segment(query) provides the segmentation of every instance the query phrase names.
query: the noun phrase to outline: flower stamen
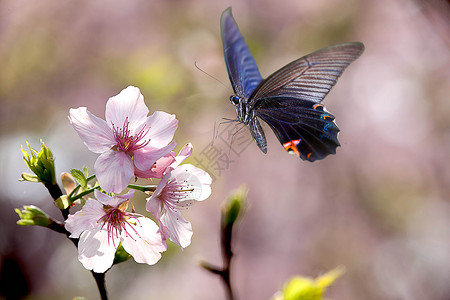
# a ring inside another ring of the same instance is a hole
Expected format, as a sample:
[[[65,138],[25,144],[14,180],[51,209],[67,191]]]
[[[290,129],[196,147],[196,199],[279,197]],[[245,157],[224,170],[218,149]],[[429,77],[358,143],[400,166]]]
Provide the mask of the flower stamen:
[[[135,241],[133,237],[127,229],[127,225],[133,230],[135,234],[139,236],[139,234],[133,225],[140,224],[137,213],[135,214],[124,211],[117,207],[113,207],[104,205],[105,214],[96,222],[102,222],[102,229],[106,224],[106,229],[108,233],[108,244],[112,239],[112,243],[115,247],[115,241],[121,234],[122,230],[125,232],[127,237],[131,237]],[[134,223],[131,219],[135,219]]]
[[[127,116],[124,122],[122,128],[117,127],[112,123],[113,134],[116,142],[115,149],[128,153],[132,153],[137,150],[143,148],[149,144],[150,139],[145,139],[150,129],[150,127],[145,124],[142,127],[136,134],[132,135],[129,126],[130,123]]]

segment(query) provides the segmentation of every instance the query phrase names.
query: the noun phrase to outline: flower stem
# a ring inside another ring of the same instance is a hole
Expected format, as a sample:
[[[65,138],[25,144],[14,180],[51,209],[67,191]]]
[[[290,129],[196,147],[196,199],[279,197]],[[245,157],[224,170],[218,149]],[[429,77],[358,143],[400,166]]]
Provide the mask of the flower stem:
[[[231,264],[233,255],[232,248],[232,239],[233,227],[238,219],[243,216],[244,212],[247,193],[247,189],[244,185],[231,194],[223,206],[221,216],[221,238],[223,262],[223,267],[221,268],[216,267],[206,262],[201,262],[201,266],[211,272],[220,276],[224,283],[228,296],[228,300],[234,300],[234,296],[230,277],[231,271]]]
[[[221,235],[222,239],[222,252],[224,263],[224,268],[221,275],[227,290],[228,294],[228,299],[233,300],[234,298],[232,289],[231,284],[230,276],[231,264],[233,254],[231,248],[232,235],[233,223],[224,228]]]
[[[228,224],[230,225],[224,227],[221,232],[222,247],[223,263],[224,266],[222,268],[214,266],[206,262],[201,262],[201,266],[205,269],[211,272],[220,276],[225,286],[228,297],[227,296],[228,300],[235,300],[234,296],[230,278],[232,258],[233,254],[231,250],[232,230],[233,224]]]
[[[105,284],[105,273],[98,273],[91,271],[92,274],[97,284],[98,289],[102,300],[107,300],[108,298],[106,289]]]
[[[129,188],[140,191],[144,192],[151,191],[149,192],[154,192],[156,189],[156,185],[141,186],[137,185],[129,184],[128,187]]]
[[[73,197],[69,198],[71,203],[72,203],[77,200],[81,198],[86,195],[91,194],[89,193],[95,192],[93,191],[97,189],[101,186],[98,186],[91,188],[80,193]]]

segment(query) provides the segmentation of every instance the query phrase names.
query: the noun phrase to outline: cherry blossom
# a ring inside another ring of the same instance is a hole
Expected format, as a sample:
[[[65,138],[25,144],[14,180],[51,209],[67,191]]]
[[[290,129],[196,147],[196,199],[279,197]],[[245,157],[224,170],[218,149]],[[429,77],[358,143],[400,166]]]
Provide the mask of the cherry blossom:
[[[129,200],[134,194],[133,189],[124,195],[110,196],[105,194],[95,189],[95,196],[97,200],[91,199],[86,201],[82,209],[74,214],[69,216],[65,223],[65,228],[71,233],[70,238],[79,238],[78,251],[78,258],[85,268],[98,273],[102,273],[108,270],[112,265],[117,247],[121,244],[126,252],[133,256],[136,262],[152,265],[156,263],[161,257],[160,253],[166,250],[166,244],[156,223],[150,219],[138,214],[126,212]]]
[[[126,188],[135,173],[151,170],[157,160],[169,154],[174,148],[176,144],[172,139],[179,122],[174,115],[159,111],[154,112],[151,116],[148,116],[149,110],[145,104],[143,96],[138,88],[129,86],[117,95],[109,99],[106,105],[105,120],[99,118],[88,111],[86,107],[82,107],[75,109],[70,109],[69,120],[89,150],[100,155],[97,159],[94,166],[96,176],[101,188],[107,192],[120,193]]]
[[[192,145],[188,144],[182,149],[172,165],[167,168],[165,173],[152,195],[147,200],[146,209],[153,214],[160,224],[164,237],[169,239],[183,248],[187,247],[191,242],[191,238],[193,233],[191,224],[182,217],[180,210],[186,209],[196,202],[205,200],[211,193],[210,185],[212,180],[208,173],[190,164],[179,165],[180,163],[192,153]]]

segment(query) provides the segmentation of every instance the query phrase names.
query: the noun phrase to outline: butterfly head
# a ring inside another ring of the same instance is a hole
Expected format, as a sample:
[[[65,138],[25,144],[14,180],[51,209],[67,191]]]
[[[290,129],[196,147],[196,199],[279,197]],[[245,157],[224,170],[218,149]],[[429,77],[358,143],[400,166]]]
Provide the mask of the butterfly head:
[[[247,103],[245,98],[241,98],[235,95],[231,95],[230,98],[231,103],[234,105],[238,119],[239,122],[243,122],[246,126],[248,124],[247,107]]]
[[[240,100],[241,99],[237,96],[235,95],[231,95],[233,96],[230,96],[230,100],[233,105],[238,105]]]

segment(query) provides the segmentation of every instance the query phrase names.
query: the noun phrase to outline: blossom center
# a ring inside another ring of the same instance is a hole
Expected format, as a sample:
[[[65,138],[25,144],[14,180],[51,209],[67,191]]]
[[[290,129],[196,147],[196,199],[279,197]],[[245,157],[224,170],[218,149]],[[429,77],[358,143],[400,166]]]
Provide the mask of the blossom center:
[[[190,186],[186,181],[180,182],[176,180],[171,180],[173,181],[169,181],[162,191],[159,197],[164,203],[163,207],[170,209],[181,209],[186,208],[192,203],[186,203],[183,201],[191,197],[190,193],[194,192],[194,188],[191,184]]]
[[[116,141],[115,150],[122,151],[127,153],[131,153],[146,146],[150,141],[149,139],[145,139],[150,129],[145,123],[137,133],[133,134],[129,128],[130,121],[129,123],[127,116],[121,128],[112,124],[113,133],[115,141]]]
[[[138,221],[137,217],[134,214],[124,211],[118,207],[113,207],[105,205],[104,208],[105,214],[97,221],[103,223],[101,227],[105,227],[108,232],[108,243],[111,238],[114,245],[116,239],[121,235],[123,230],[128,236],[130,235],[127,229],[127,225],[132,228],[137,235],[136,229],[130,223],[130,219],[134,219]]]

